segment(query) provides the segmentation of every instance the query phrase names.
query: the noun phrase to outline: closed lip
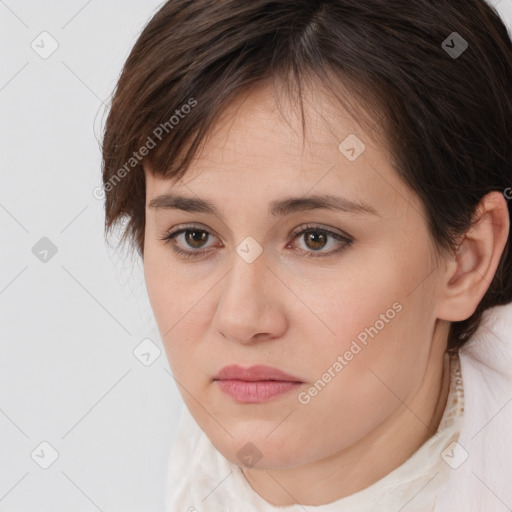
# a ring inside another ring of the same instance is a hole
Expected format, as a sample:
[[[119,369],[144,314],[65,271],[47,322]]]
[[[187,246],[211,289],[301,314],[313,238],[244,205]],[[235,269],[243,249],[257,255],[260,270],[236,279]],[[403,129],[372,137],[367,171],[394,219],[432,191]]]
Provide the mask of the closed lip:
[[[229,365],[221,369],[214,379],[215,380],[239,380],[251,382],[262,381],[273,381],[302,382],[301,379],[270,366],[258,365],[245,368],[238,365]]]

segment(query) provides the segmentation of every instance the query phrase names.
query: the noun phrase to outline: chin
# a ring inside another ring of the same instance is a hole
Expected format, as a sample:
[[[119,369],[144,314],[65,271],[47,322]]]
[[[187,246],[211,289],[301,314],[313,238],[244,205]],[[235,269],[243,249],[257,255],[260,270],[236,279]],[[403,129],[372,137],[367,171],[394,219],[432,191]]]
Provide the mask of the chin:
[[[253,428],[252,435],[246,435],[240,436],[230,430],[234,437],[232,438],[227,435],[221,440],[215,439],[211,439],[212,443],[219,452],[228,460],[232,463],[243,468],[267,469],[268,470],[292,467],[308,462],[300,459],[304,456],[298,442],[292,439],[289,434],[278,436],[277,435],[272,439],[273,434],[268,437],[268,428],[264,431],[255,431]]]

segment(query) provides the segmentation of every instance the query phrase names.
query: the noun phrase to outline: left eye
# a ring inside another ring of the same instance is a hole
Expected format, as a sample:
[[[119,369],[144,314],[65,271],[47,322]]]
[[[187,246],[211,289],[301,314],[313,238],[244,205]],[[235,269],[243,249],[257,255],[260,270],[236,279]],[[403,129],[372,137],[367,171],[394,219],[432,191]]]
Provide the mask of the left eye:
[[[353,240],[330,230],[314,227],[307,227],[292,235],[294,239],[303,239],[306,249],[299,249],[307,257],[321,257],[333,255],[339,252],[352,243]],[[327,246],[330,238],[335,248],[328,251],[319,252]],[[319,253],[318,255],[314,253]]]
[[[351,244],[353,240],[347,236],[342,235],[328,229],[308,225],[301,229],[295,230],[290,237],[294,240],[306,234],[304,240],[307,249],[297,249],[307,257],[321,257],[328,256],[338,253]],[[167,233],[159,239],[171,244],[172,249],[178,254],[186,259],[191,258],[197,258],[203,256],[209,251],[203,247],[209,236],[213,236],[209,231],[192,226],[185,226],[172,232]],[[318,252],[325,248],[329,239],[335,240],[339,247],[326,252],[326,251]],[[184,242],[195,250],[183,250],[176,241],[180,236],[184,236]]]

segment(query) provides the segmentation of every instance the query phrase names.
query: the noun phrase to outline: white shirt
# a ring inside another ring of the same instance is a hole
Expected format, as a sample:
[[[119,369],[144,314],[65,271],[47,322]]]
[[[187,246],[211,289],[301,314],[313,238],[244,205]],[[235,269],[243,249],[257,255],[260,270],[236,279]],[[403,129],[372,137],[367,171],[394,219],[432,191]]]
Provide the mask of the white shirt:
[[[331,503],[319,506],[301,505],[278,507],[270,504],[253,490],[239,467],[227,460],[212,444],[184,406],[170,456],[166,493],[166,512],[372,512],[459,512],[503,512],[512,510],[512,359],[512,304],[493,308],[484,312],[481,324],[469,342],[461,348],[458,354],[445,354],[450,364],[450,387],[446,406],[437,433],[429,439],[403,464],[367,488]]]

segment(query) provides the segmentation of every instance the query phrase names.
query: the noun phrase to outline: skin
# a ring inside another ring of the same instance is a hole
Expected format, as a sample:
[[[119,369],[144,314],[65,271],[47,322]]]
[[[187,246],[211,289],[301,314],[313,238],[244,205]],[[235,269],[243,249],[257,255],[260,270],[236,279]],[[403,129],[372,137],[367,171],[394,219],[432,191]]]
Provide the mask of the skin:
[[[398,177],[384,143],[377,141],[325,94],[307,93],[307,144],[302,146],[300,119],[295,110],[276,110],[271,84],[264,82],[229,104],[182,180],[163,180],[146,161],[146,218],[144,252],[144,269],[148,295],[173,374],[189,411],[217,449],[230,461],[243,468],[244,476],[259,495],[274,505],[323,505],[364,489],[406,461],[436,430],[445,407],[449,382],[445,354],[449,322],[468,318],[481,300],[496,270],[509,230],[505,198],[495,191],[483,199],[480,220],[462,239],[461,250],[454,255],[437,252],[427,231],[425,210],[419,198]],[[224,394],[212,379],[227,364],[274,366],[303,380],[300,389],[259,404],[241,404]],[[266,206],[271,200],[313,194],[335,194],[371,205],[379,214],[337,212],[321,209],[293,213],[282,218],[269,217]],[[350,347],[357,335],[377,322],[397,301],[402,308],[307,405],[299,402],[298,393],[307,391]],[[153,198],[170,191],[210,200],[219,208],[220,215],[148,207]],[[202,242],[179,236],[173,241],[184,251],[210,251],[201,258],[184,260],[162,237],[186,222],[210,233]],[[350,246],[331,237],[315,242],[304,235],[292,239],[291,230],[309,224],[352,237]],[[355,161],[349,161],[337,147],[351,132],[364,142],[366,149]],[[265,250],[250,264],[235,249],[249,235]],[[245,466],[236,453],[250,441],[263,456],[252,466]],[[342,251],[323,257],[313,257],[338,249]]]

